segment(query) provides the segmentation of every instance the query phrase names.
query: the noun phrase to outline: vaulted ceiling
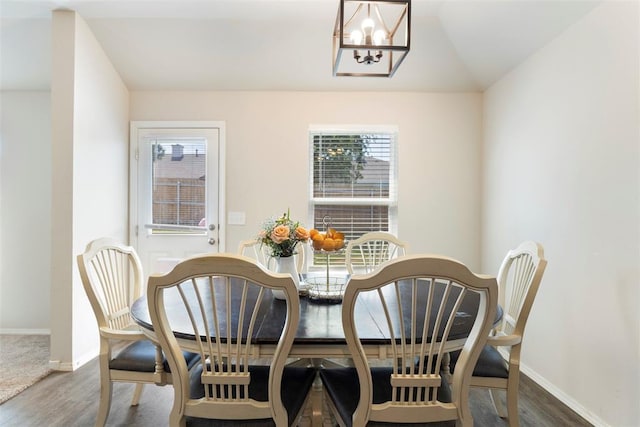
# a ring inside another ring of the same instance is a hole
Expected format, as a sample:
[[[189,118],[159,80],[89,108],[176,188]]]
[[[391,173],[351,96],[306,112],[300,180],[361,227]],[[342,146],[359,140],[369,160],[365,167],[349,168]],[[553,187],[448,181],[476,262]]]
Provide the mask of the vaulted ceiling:
[[[520,63],[556,37],[596,6],[600,0],[412,0],[411,50],[393,78],[332,77],[332,34],[338,7],[338,0],[143,0],[132,1],[106,0],[16,1],[0,0],[0,87],[4,90],[47,90],[50,86],[51,54],[51,11],[60,8],[75,10],[84,18],[130,90],[288,90],[335,91],[354,90],[405,91],[483,91]]]

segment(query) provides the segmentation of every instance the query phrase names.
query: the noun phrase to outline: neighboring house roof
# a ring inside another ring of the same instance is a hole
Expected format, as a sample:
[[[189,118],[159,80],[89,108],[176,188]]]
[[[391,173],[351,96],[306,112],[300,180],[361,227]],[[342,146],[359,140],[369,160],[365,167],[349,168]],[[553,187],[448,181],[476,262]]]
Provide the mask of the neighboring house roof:
[[[170,153],[164,155],[161,159],[156,159],[154,163],[155,177],[163,179],[204,179],[206,172],[206,154],[184,154],[180,160],[172,160],[172,155]]]
[[[361,176],[355,183],[344,182],[338,177],[333,178],[331,175],[325,176],[325,181],[321,183],[316,183],[317,197],[350,197],[354,196],[363,197],[387,197],[389,190],[389,174],[390,162],[372,157],[367,157],[367,162],[360,172]]]
[[[382,185],[388,188],[390,162],[373,157],[366,157],[367,162],[361,172],[362,177],[357,182],[359,186],[371,186],[378,187]]]

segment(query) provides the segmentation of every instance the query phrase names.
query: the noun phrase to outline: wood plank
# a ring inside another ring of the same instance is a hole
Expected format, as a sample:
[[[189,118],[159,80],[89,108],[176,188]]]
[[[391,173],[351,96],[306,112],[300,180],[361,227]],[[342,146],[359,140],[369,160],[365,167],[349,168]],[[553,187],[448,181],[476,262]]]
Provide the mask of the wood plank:
[[[0,427],[78,426],[93,426],[98,407],[99,393],[99,379],[98,362],[97,358],[73,372],[56,372],[0,406]],[[114,384],[111,410],[107,425],[112,426],[166,426],[173,399],[173,390],[171,386],[161,387],[146,384],[138,407],[129,406],[135,386],[128,384]],[[587,427],[591,425],[523,374],[521,379],[520,398],[520,423],[522,427],[554,427],[558,426]],[[488,391],[480,389],[472,389],[470,399],[472,412],[476,427],[494,427],[507,426],[506,422],[497,416],[491,402]],[[312,398],[317,405],[321,392],[315,390]],[[314,426],[319,424],[319,414],[314,414]]]

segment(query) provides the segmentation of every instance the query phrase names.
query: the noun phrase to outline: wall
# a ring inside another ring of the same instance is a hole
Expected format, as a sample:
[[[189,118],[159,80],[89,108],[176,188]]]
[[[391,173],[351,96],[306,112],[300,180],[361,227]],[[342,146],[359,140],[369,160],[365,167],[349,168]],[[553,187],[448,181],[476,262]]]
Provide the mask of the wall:
[[[77,271],[76,256],[83,251],[90,240],[104,236],[110,236],[123,241],[127,241],[128,161],[128,92],[123,82],[82,18],[71,11],[54,11],[53,18],[52,116],[53,132],[53,200],[52,291],[51,306],[52,316],[51,363],[54,368],[65,370],[73,369],[97,355],[98,332],[94,316],[87,299]]]
[[[49,249],[51,245],[51,116],[50,93],[38,91],[5,91],[0,94],[1,123],[0,128],[0,192],[1,196],[0,216],[0,333],[45,334],[50,333],[50,281],[51,255]]]
[[[227,250],[234,253],[240,240],[255,237],[263,220],[290,208],[292,216],[308,224],[309,168],[309,126],[325,124],[336,125],[396,125],[399,129],[399,237],[409,242],[412,252],[438,252],[457,258],[475,268],[479,268],[479,242],[481,123],[481,94],[379,93],[364,92],[344,93],[303,92],[131,92],[131,120],[217,120],[226,122],[226,210],[246,212],[246,226],[230,225],[226,231]]]
[[[523,353],[524,370],[596,425],[635,426],[640,424],[639,318],[640,246],[639,65],[638,2],[604,2],[583,19],[488,90],[485,95],[485,125],[483,226],[483,265],[485,269],[498,265],[507,250],[526,238],[543,243],[549,264],[529,320]]]

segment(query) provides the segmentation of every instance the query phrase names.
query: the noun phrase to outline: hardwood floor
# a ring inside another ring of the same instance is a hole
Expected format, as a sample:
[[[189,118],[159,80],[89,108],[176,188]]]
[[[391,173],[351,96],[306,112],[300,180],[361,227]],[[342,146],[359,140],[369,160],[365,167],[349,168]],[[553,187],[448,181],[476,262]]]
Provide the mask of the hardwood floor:
[[[98,361],[95,359],[73,372],[56,372],[0,406],[0,427],[42,427],[93,426],[98,405],[99,393]],[[130,402],[133,392],[133,384],[115,384],[110,414],[107,425],[112,426],[166,426],[173,399],[173,390],[171,386],[161,387],[146,385],[138,407],[131,407]],[[525,427],[551,427],[568,426],[575,427],[591,425],[529,379],[523,376],[520,391],[520,426]],[[496,427],[507,426],[507,423],[496,415],[487,390],[475,389],[471,392],[472,411],[476,427]],[[319,407],[320,392],[314,390],[314,407]],[[314,419],[314,425],[320,425],[317,415]]]

